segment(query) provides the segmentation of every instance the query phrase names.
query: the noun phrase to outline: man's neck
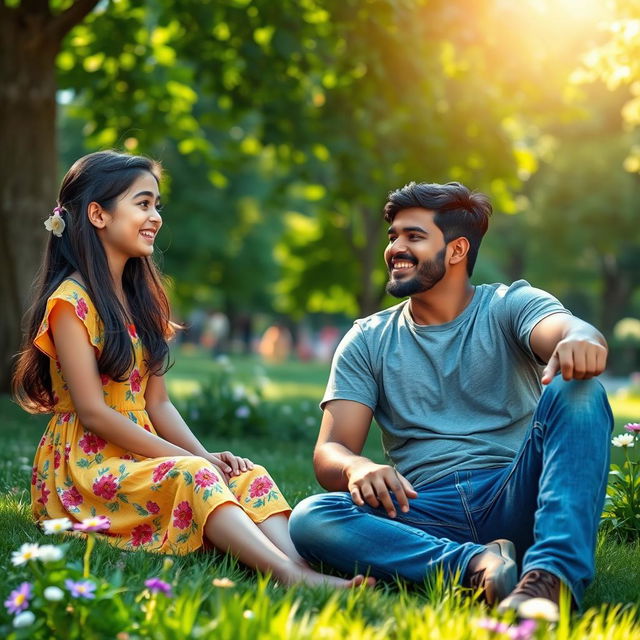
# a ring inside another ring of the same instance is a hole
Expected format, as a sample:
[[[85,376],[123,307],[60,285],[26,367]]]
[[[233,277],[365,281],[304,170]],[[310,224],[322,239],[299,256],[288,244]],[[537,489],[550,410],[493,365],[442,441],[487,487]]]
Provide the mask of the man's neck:
[[[409,302],[409,311],[415,323],[421,325],[435,325],[444,324],[453,320],[461,314],[472,300],[476,288],[466,280],[461,286],[453,286],[442,281],[430,290],[412,296]]]

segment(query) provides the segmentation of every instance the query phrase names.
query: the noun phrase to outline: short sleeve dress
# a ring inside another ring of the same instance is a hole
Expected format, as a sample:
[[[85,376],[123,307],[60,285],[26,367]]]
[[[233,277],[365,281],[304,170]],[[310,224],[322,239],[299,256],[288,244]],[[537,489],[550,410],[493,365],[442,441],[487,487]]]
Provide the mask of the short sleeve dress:
[[[228,487],[209,461],[197,456],[146,458],[123,449],[84,429],[77,416],[56,355],[56,350],[49,327],[49,315],[56,304],[70,304],[86,329],[88,339],[98,355],[103,347],[104,339],[102,323],[92,302],[83,286],[74,280],[67,278],[49,298],[44,317],[34,342],[36,346],[50,358],[50,369],[55,402],[54,413],[37,448],[32,475],[32,511],[37,521],[65,517],[75,521],[98,515],[108,516],[111,525],[102,537],[118,547],[184,555],[204,545],[203,528],[209,514],[225,502],[239,505],[255,523],[259,523],[275,513],[290,513],[290,508],[273,480],[263,467],[256,465],[254,469],[232,479]],[[127,417],[138,428],[156,433],[145,409],[145,392],[148,376],[143,359],[143,347],[134,326],[128,328],[134,349],[135,362],[127,380],[120,382],[101,376],[105,404]]]

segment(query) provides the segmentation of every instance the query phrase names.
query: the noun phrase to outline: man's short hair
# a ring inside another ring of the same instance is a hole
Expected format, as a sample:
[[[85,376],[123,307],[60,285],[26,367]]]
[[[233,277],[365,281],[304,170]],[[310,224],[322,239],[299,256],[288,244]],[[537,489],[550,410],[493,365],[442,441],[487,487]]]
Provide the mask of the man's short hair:
[[[442,232],[446,244],[459,237],[467,237],[470,246],[467,258],[467,275],[472,275],[481,241],[488,228],[489,217],[492,213],[492,206],[487,196],[479,192],[473,192],[459,182],[450,182],[445,184],[412,182],[390,193],[384,208],[384,219],[391,223],[399,211],[410,208],[422,208],[434,212],[434,223]]]

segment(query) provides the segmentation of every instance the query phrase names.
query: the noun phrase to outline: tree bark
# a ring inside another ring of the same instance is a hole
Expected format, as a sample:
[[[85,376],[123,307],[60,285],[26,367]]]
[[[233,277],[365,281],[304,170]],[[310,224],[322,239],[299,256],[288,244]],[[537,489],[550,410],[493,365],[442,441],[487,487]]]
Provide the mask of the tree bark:
[[[77,1],[63,13],[53,16],[46,1],[30,0],[13,9],[0,3],[0,138],[2,145],[0,156],[0,303],[3,307],[0,316],[0,392],[9,391],[13,357],[19,349],[21,337],[21,321],[29,301],[34,276],[41,259],[46,233],[43,223],[55,205],[57,174],[56,149],[56,80],[55,59],[65,33],[86,16],[96,4],[97,0]]]
[[[600,329],[608,339],[613,335],[613,330],[617,321],[622,317],[633,292],[633,287],[629,275],[620,268],[616,256],[610,254],[602,257],[601,264],[602,283]]]

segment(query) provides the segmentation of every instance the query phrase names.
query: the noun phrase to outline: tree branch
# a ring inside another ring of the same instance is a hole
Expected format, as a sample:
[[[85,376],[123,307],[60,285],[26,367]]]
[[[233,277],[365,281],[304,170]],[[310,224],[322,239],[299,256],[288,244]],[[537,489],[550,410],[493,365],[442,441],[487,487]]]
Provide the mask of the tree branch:
[[[95,7],[100,0],[77,0],[69,8],[57,16],[52,20],[50,29],[53,34],[61,41],[64,37],[71,29],[82,21]]]

